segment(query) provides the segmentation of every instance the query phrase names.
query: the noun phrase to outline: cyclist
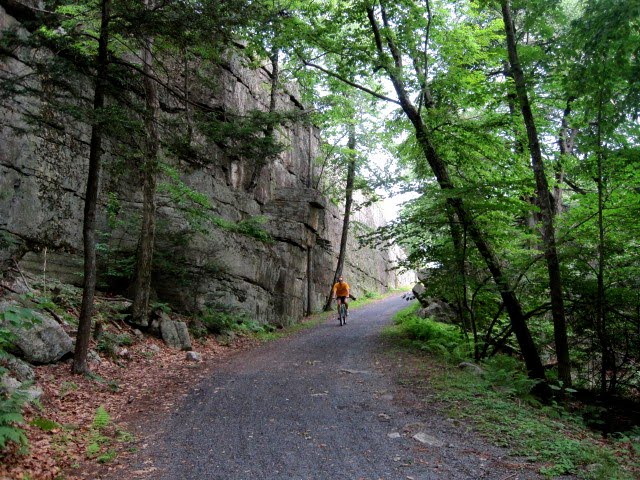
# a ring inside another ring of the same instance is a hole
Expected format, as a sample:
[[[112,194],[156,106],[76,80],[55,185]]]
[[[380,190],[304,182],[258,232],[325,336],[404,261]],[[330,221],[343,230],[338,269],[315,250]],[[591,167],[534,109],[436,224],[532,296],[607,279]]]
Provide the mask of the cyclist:
[[[337,305],[339,311],[341,303],[345,305],[346,313],[348,317],[348,301],[350,294],[350,288],[348,284],[343,281],[343,277],[339,276],[337,284],[336,282],[332,289],[333,295],[333,299],[337,299]]]

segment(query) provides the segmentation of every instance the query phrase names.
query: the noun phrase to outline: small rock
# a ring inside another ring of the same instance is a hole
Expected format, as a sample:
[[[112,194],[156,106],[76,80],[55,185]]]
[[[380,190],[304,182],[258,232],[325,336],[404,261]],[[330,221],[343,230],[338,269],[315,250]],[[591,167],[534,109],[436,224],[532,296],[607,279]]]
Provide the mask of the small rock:
[[[35,373],[30,365],[26,362],[16,357],[12,356],[8,356],[8,357],[0,362],[2,364],[12,373],[15,378],[21,382],[29,381],[33,381],[35,378]]]
[[[484,369],[483,369],[479,366],[473,363],[469,362],[461,362],[458,366],[459,369],[469,370],[478,375],[484,375],[485,373]]]
[[[28,402],[33,402],[37,400],[43,395],[43,391],[40,387],[34,386],[33,386],[23,390],[21,388],[21,392],[24,393],[26,397]]]
[[[87,357],[90,363],[101,364],[102,360],[98,353],[94,350],[90,350],[88,353]]]
[[[131,355],[128,349],[126,348],[124,348],[119,351],[118,351],[117,355],[122,358],[126,358],[127,359],[131,358]]]
[[[133,332],[134,336],[140,338],[144,336],[144,334],[138,329],[134,329]]]
[[[201,355],[197,352],[193,351],[189,351],[187,352],[186,353],[186,360],[189,361],[200,362],[202,359]]]
[[[10,395],[20,388],[21,384],[16,378],[6,375],[0,378],[0,391],[5,392]]]
[[[387,435],[387,436],[392,439],[401,438],[401,434],[398,432],[392,432]]]
[[[435,447],[443,447],[444,443],[432,436],[424,432],[420,432],[411,437],[421,443],[429,445]]]
[[[148,350],[153,351],[151,352],[157,353],[161,351],[161,349],[158,345],[154,344],[151,344],[148,348]]]
[[[391,419],[391,418],[388,414],[382,413],[381,412],[378,416],[378,418],[382,421],[390,421]]]

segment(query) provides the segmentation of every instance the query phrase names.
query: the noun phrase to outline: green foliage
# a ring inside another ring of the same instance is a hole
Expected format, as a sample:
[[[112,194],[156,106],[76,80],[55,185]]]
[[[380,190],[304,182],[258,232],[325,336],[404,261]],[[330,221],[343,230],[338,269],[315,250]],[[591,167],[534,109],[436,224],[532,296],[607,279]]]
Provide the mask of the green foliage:
[[[539,382],[535,380],[530,379],[524,369],[521,361],[510,356],[504,355],[497,355],[485,360],[482,364],[485,369],[484,380],[494,388],[498,389],[507,396],[512,396],[522,398],[528,398],[532,390]]]
[[[114,449],[109,449],[104,453],[98,456],[96,459],[98,463],[107,463],[113,460],[117,457],[117,453]]]
[[[97,351],[112,357],[115,357],[119,348],[123,346],[128,346],[133,344],[133,340],[132,337],[125,333],[120,334],[116,334],[106,330],[101,336],[96,346]]]
[[[624,445],[605,445],[592,433],[585,429],[580,419],[568,413],[561,406],[543,407],[536,402],[522,402],[514,388],[506,388],[514,374],[509,361],[499,360],[488,368],[487,375],[481,376],[454,369],[445,369],[431,378],[431,384],[436,388],[438,399],[452,406],[451,415],[469,419],[481,434],[499,446],[509,448],[513,454],[525,457],[542,465],[540,473],[547,476],[575,475],[579,478],[599,480],[634,478],[631,469],[639,466],[633,459],[633,453]]]
[[[458,327],[434,321],[428,318],[421,318],[414,314],[419,307],[417,301],[415,304],[401,311],[393,318],[399,330],[400,334],[411,340],[414,347],[447,359],[452,362],[458,362],[465,359],[470,355],[465,341]]]
[[[236,115],[229,112],[222,113],[217,111],[203,112],[198,112],[198,126],[201,132],[213,142],[222,147],[231,158],[240,158],[253,160],[258,166],[264,163],[284,150],[285,146],[276,140],[276,136],[266,134],[270,128],[274,128],[289,120],[294,119],[300,114],[296,112],[266,112],[255,110],[242,115]]]
[[[26,401],[26,396],[22,393],[17,391],[9,395],[0,393],[0,451],[4,450],[10,442],[20,445],[24,447],[29,443],[23,429],[19,426],[24,424],[24,418],[22,414],[22,409]]]
[[[135,439],[129,432],[116,428],[112,423],[111,417],[104,407],[100,406],[96,411],[89,436],[87,437],[86,454],[88,458],[93,458],[99,463],[108,463],[116,458],[117,452],[115,448],[111,448],[115,442],[124,443],[129,443]]]
[[[60,386],[59,392],[59,396],[62,397],[66,396],[69,392],[76,391],[77,391],[79,387],[77,383],[73,382],[65,381],[64,380]]]
[[[97,408],[95,413],[93,422],[91,427],[97,430],[101,430],[107,427],[111,422],[111,418],[109,414],[102,405]]]
[[[22,409],[27,400],[26,394],[17,390],[10,394],[0,392],[0,451],[4,450],[9,442],[15,443],[24,447],[28,444],[26,435],[20,426],[24,424],[24,419],[22,415]],[[42,321],[32,309],[19,306],[10,306],[4,312],[0,313],[0,322],[4,322],[12,328],[30,328]],[[0,326],[0,359],[8,356],[6,350],[10,348],[15,337],[10,328]],[[6,372],[6,368],[0,367],[0,377]]]
[[[30,424],[37,427],[44,431],[50,432],[54,430],[59,429],[63,426],[52,420],[42,417],[38,417],[30,422]]]
[[[164,313],[166,314],[170,314],[172,310],[169,304],[161,302],[151,302],[150,306],[151,310],[155,311],[159,311]]]
[[[160,185],[160,190],[169,194],[174,202],[186,215],[193,230],[198,232],[206,233],[210,224],[227,231],[255,238],[266,243],[273,243],[273,239],[264,228],[268,220],[265,216],[250,217],[244,220],[237,222],[226,220],[211,213],[213,208],[208,197],[185,184],[177,170],[169,165],[163,164],[161,167],[168,180]]]
[[[212,223],[223,229],[232,232],[255,238],[265,243],[273,243],[273,239],[269,233],[264,228],[264,226],[268,220],[265,216],[253,216],[239,222],[232,222],[219,218],[214,218]]]
[[[272,327],[264,324],[260,324],[243,312],[228,311],[221,307],[210,307],[199,315],[199,320],[209,333],[217,335],[234,333],[249,334],[263,333],[268,331]]]
[[[2,312],[0,312],[0,322],[6,323],[13,328],[24,328],[28,329],[41,322],[40,317],[36,314],[32,308],[22,307],[23,306],[12,305]],[[11,345],[15,337],[9,328],[5,327],[0,327],[0,354]]]

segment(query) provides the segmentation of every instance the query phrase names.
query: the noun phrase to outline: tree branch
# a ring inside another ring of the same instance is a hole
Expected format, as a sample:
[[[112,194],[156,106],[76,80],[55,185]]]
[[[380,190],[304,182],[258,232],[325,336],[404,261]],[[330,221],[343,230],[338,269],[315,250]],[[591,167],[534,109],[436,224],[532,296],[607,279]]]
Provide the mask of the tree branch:
[[[301,59],[305,65],[314,68],[355,88],[371,95],[381,100],[382,100],[399,105],[401,103],[397,100],[378,93],[368,88],[356,83],[349,80],[344,77],[321,66],[314,63],[309,62],[303,59]]]

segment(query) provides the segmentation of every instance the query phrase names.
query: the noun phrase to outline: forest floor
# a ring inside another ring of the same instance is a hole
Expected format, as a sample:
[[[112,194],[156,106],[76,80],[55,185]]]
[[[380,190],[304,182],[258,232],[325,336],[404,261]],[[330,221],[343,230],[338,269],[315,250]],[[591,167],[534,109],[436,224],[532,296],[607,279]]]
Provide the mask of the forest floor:
[[[248,337],[237,337],[223,343],[212,337],[194,343],[194,350],[201,354],[203,360],[199,362],[186,361],[186,353],[169,348],[160,339],[145,337],[126,348],[127,352],[124,356],[103,357],[99,363],[91,363],[92,375],[88,377],[71,374],[71,360],[56,364],[35,367],[36,384],[44,390],[39,405],[30,405],[25,412],[25,428],[29,444],[25,452],[14,446],[0,458],[0,480],[14,479],[35,480],[93,478],[86,473],[98,470],[109,470],[132,450],[135,439],[134,434],[122,428],[127,420],[136,417],[146,418],[160,417],[173,409],[183,398],[191,388],[208,375],[217,361],[253,347],[260,342]],[[123,323],[120,328],[136,338]],[[100,411],[106,412],[108,417],[104,416]]]

